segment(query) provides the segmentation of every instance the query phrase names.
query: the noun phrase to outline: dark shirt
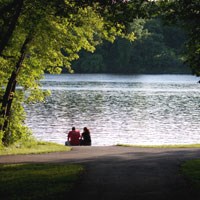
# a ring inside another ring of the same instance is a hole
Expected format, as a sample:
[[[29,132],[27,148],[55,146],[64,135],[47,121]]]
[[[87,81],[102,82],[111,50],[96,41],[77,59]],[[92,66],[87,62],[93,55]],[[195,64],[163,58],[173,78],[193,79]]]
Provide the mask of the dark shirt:
[[[90,133],[88,132],[83,132],[82,134],[82,138],[81,145],[91,145],[91,140]]]
[[[83,132],[82,135],[83,140],[87,142],[91,142],[91,140],[90,133],[86,132]]]

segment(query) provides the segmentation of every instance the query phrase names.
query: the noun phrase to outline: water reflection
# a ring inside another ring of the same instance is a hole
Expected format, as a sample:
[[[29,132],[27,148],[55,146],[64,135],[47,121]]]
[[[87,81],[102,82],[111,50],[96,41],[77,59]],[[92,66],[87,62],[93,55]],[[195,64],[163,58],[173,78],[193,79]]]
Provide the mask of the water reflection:
[[[87,126],[91,129],[93,145],[111,145],[119,143],[132,144],[165,144],[200,143],[200,138],[199,131],[200,113],[199,102],[200,104],[199,91],[199,87],[195,78],[191,76],[167,76],[166,80],[161,76],[141,76],[142,80],[135,76],[118,76],[98,75],[74,76],[73,81],[69,75],[62,75],[61,78],[57,76],[47,76],[45,81],[43,81],[44,89],[52,89],[52,95],[48,98],[44,104],[36,104],[26,109],[28,114],[27,124],[32,128],[37,138],[44,140],[64,143],[66,136],[65,134],[73,125],[82,130],[83,126]]]

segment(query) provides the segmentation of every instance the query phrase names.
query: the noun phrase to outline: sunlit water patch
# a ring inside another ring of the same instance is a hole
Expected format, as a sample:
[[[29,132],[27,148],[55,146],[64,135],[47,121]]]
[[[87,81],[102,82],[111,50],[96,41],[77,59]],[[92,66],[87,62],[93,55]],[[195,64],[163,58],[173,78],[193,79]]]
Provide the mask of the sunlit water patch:
[[[27,125],[32,129],[35,136],[39,139],[47,141],[51,141],[63,144],[67,137],[66,133],[74,126],[81,130],[86,125],[91,131],[93,145],[114,145],[119,143],[128,144],[181,144],[200,143],[200,86],[197,82],[199,79],[193,76],[181,75],[142,75],[138,76],[112,75],[78,75],[46,75],[45,79],[42,81],[43,89],[51,89],[52,95],[46,99],[46,102],[32,105],[26,108],[27,114]]]

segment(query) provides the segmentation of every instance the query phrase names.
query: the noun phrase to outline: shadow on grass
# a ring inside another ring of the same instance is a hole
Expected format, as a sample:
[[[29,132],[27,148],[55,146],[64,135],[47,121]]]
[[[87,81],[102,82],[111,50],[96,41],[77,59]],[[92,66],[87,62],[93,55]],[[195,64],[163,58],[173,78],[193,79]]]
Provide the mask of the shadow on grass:
[[[9,165],[0,165],[0,194],[1,200],[14,200],[18,199],[23,200],[27,199],[31,200],[42,199],[42,200],[49,199],[47,200],[54,199],[64,199],[73,186],[74,183],[78,178],[83,171],[83,167],[81,165],[47,164],[13,164]]]

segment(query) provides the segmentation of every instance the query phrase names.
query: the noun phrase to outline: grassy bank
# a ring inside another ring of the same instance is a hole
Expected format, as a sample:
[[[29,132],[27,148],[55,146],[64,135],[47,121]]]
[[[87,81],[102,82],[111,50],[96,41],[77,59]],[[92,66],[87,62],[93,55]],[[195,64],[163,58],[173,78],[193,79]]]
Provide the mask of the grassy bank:
[[[63,151],[67,151],[71,150],[71,148],[66,146],[54,143],[46,142],[42,142],[33,140],[25,143],[21,144],[18,143],[8,147],[4,147],[0,148],[0,155],[5,155],[28,154],[32,154],[45,153],[56,152]]]
[[[44,200],[63,199],[67,199],[70,190],[83,171],[84,170],[82,166],[76,165],[52,164],[14,164],[10,165],[0,165],[0,194],[1,200],[28,200],[26,199],[32,200],[36,200],[40,199]]]
[[[65,199],[69,194],[69,192],[76,182],[80,175],[84,170],[83,166],[79,165],[55,164],[12,164],[8,165],[2,164],[0,167],[0,199],[5,200],[9,199],[10,200],[33,200],[44,199],[42,200]],[[11,146],[7,147],[0,147],[0,155],[32,154],[47,153],[54,152],[69,151],[72,149],[66,146],[54,143],[37,141],[33,139],[25,142],[15,144]]]
[[[133,145],[121,144],[117,144],[117,146],[132,147],[136,147],[151,148],[200,148],[200,144],[186,144],[170,145]]]
[[[184,163],[181,168],[181,171],[186,178],[192,185],[195,189],[200,190],[200,159],[194,159],[196,160],[191,160]]]

